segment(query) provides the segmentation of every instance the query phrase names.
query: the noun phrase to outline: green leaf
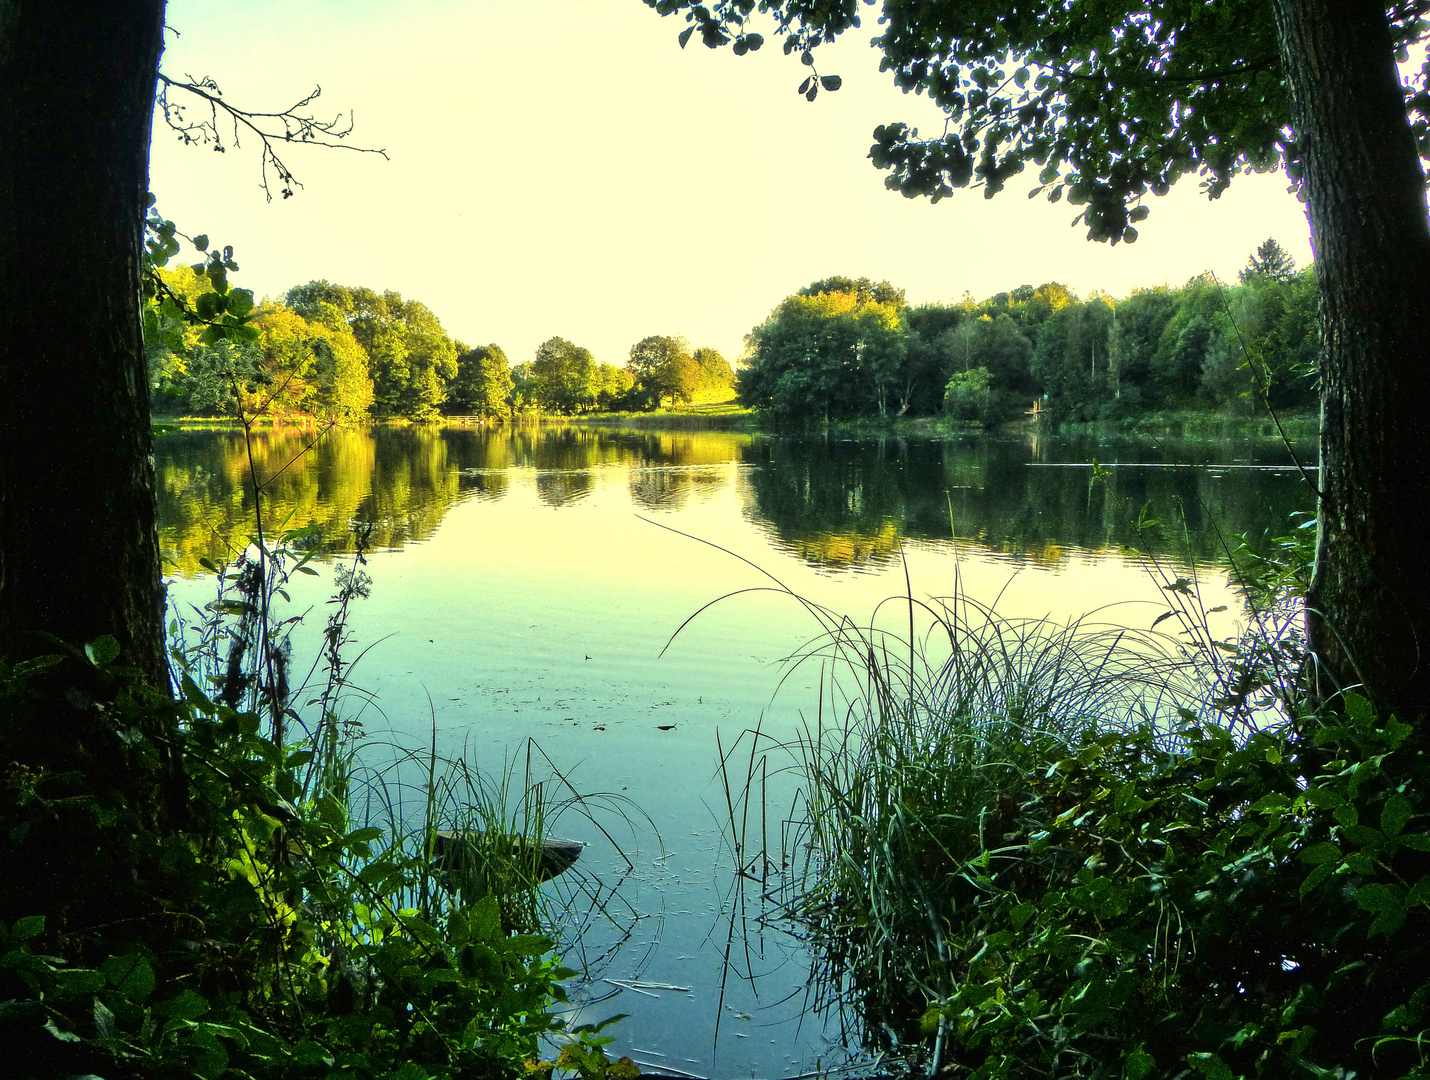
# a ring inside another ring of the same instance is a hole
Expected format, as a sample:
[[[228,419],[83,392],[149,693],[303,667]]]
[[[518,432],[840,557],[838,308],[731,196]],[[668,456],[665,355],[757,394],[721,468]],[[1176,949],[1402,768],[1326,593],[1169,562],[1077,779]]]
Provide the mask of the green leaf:
[[[1301,851],[1299,857],[1300,861],[1313,865],[1318,864],[1339,861],[1342,855],[1341,851],[1336,844],[1329,842],[1323,842]]]
[[[1328,808],[1332,809],[1345,805],[1345,799],[1338,793],[1330,789],[1313,787],[1307,789],[1299,798],[1319,808]]]
[[[224,297],[217,292],[207,292],[199,295],[195,301],[195,310],[200,318],[206,320],[213,320],[224,308]]]
[[[831,92],[839,90],[842,85],[842,78],[837,75],[820,77],[820,84],[823,89]]]
[[[1388,937],[1395,933],[1404,922],[1407,912],[1404,907],[1384,910],[1375,916],[1367,930],[1367,937],[1383,936]]]
[[[114,662],[119,656],[120,648],[116,639],[110,635],[105,635],[85,645],[84,650],[87,657],[96,668],[105,668]]]
[[[1388,800],[1382,811],[1380,821],[1382,831],[1388,836],[1394,837],[1398,835],[1413,815],[1413,806],[1405,796],[1397,793]]]
[[[100,971],[92,969],[77,968],[75,969],[61,969],[55,972],[56,979],[63,992],[74,994],[91,994],[105,987],[105,977]]]
[[[155,975],[148,961],[141,955],[131,954],[120,957],[111,957],[100,967],[103,975],[119,994],[128,1000],[136,1002],[144,1000],[152,994],[155,987]]]
[[[100,1039],[111,1039],[115,1037],[116,1029],[114,1014],[96,996],[93,1001],[93,1012],[96,1031]]]
[[[253,311],[255,305],[252,291],[245,289],[232,289],[227,295],[227,311],[240,320],[246,317]]]
[[[1349,692],[1344,695],[1343,702],[1346,713],[1354,721],[1362,723],[1372,723],[1375,718],[1375,709],[1368,699],[1353,692]]]
[[[1381,831],[1368,826],[1353,824],[1342,825],[1342,833],[1352,842],[1362,847],[1379,845],[1385,838]]]
[[[1401,835],[1397,837],[1399,844],[1416,851],[1430,851],[1430,834],[1421,833],[1406,835]]]
[[[1354,873],[1369,877],[1375,877],[1377,869],[1375,860],[1361,851],[1346,854],[1344,860],[1344,865]]]
[[[681,49],[685,48],[689,41],[695,30],[695,26],[692,25],[680,33],[678,39]]]
[[[1364,910],[1370,912],[1379,912],[1405,908],[1405,891],[1399,886],[1380,883],[1371,883],[1361,887],[1355,894],[1356,903]]]
[[[80,1037],[72,1032],[64,1031],[58,1028],[55,1024],[53,1018],[47,1019],[43,1027],[49,1033],[56,1039],[62,1042],[76,1043],[81,1041]]]
[[[1155,1067],[1155,1060],[1143,1047],[1138,1047],[1124,1058],[1124,1069],[1127,1080],[1142,1080],[1152,1072]]]
[[[23,941],[31,939],[42,933],[45,927],[45,915],[33,915],[20,918],[15,922],[10,932],[11,941]]]
[[[187,672],[182,672],[180,679],[181,688],[185,700],[194,706],[199,707],[206,711],[212,711],[215,705],[204,692],[198,686]]]
[[[209,237],[205,234],[200,234],[192,239],[196,249],[200,251],[207,251],[209,244]]]
[[[1226,1064],[1215,1053],[1190,1053],[1186,1061],[1201,1075],[1213,1080],[1236,1080],[1236,1076]]]
[[[1430,904],[1430,875],[1426,875],[1419,878],[1411,888],[1407,897],[1407,905],[1417,905]]]
[[[176,1020],[193,1021],[206,1014],[210,1009],[209,1001],[192,989],[185,989],[176,996],[154,1006],[154,1013]]]
[[[1299,896],[1304,897],[1323,881],[1334,873],[1337,868],[1337,864],[1333,862],[1325,862],[1316,866],[1299,887]]]
[[[1026,902],[1015,906],[1010,913],[1010,919],[1015,930],[1020,930],[1037,913],[1037,904]]]

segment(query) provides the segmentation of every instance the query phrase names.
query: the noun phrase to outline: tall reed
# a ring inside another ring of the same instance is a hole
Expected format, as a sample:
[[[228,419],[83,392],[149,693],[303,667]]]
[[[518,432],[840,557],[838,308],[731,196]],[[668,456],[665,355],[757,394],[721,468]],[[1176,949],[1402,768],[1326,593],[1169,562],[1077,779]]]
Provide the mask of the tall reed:
[[[748,751],[722,754],[732,843],[746,879],[759,867],[789,868],[771,890],[783,914],[809,937],[815,953],[814,1004],[819,1008],[856,1006],[855,1025],[869,1045],[881,1048],[919,1037],[919,1022],[930,1002],[947,998],[963,958],[949,956],[944,933],[959,909],[978,903],[988,868],[1019,832],[1021,780],[1063,757],[1087,732],[1154,725],[1170,740],[1187,715],[1209,715],[1216,677],[1201,640],[1098,623],[1100,613],[1064,624],[1035,619],[1011,619],[962,594],[920,602],[905,594],[861,626],[801,600],[821,624],[820,634],[791,662],[821,665],[818,711],[789,739],[776,741],[758,729],[747,733]],[[784,769],[793,773],[799,792],[772,852],[765,805],[767,777]]]

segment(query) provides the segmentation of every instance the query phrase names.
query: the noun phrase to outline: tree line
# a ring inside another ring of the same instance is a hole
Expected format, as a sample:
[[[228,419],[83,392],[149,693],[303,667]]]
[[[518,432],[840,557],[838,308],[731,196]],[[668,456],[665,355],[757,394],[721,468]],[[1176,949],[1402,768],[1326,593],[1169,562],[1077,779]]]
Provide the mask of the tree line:
[[[425,421],[444,415],[510,416],[532,411],[570,415],[596,410],[651,410],[663,403],[690,403],[698,392],[734,387],[735,377],[729,364],[714,348],[691,349],[682,337],[650,336],[633,346],[627,367],[596,362],[589,350],[556,336],[540,345],[532,362],[512,366],[499,344],[472,347],[450,336],[427,305],[396,293],[315,281],[289,289],[280,302],[266,302],[248,322],[257,332],[251,341],[205,334],[203,326],[175,317],[163,321],[146,347],[152,408],[159,415],[227,415],[236,408],[247,415],[314,418],[343,423],[396,418]],[[175,298],[202,314],[215,285],[201,267],[160,270],[161,279]]]
[[[1236,285],[1229,287],[1204,274],[1179,287],[1140,288],[1120,300],[1100,293],[1082,301],[1062,284],[1027,285],[974,303],[908,305],[901,290],[887,283],[836,276],[812,284],[784,300],[750,335],[737,387],[741,402],[784,422],[939,414],[985,425],[1005,421],[1034,408],[1058,421],[1116,420],[1150,410],[1194,408],[1247,411],[1265,402],[1282,409],[1310,408],[1317,398],[1317,287],[1314,269],[1299,270],[1275,240],[1266,240],[1250,258]]]

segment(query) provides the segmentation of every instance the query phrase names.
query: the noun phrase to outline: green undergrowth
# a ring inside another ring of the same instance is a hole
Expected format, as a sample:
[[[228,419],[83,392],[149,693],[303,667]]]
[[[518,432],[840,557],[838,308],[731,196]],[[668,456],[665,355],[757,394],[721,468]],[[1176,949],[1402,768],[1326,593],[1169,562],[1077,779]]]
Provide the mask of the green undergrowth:
[[[506,933],[494,897],[459,906],[440,902],[426,858],[371,827],[354,827],[337,789],[303,798],[299,777],[313,750],[279,744],[260,732],[259,717],[212,701],[190,679],[176,702],[148,693],[108,665],[113,650],[101,640],[84,655],[65,651],[0,668],[0,689],[7,715],[29,724],[70,723],[76,697],[100,713],[93,725],[94,753],[172,757],[178,765],[182,819],[168,826],[88,780],[83,760],[60,772],[49,763],[12,763],[5,792],[6,865],[21,872],[51,862],[37,843],[72,853],[108,848],[103,875],[82,854],[62,871],[74,876],[54,890],[33,879],[28,897],[5,889],[6,924],[0,932],[0,1043],[29,1057],[30,1076],[327,1077],[517,1076],[542,1035],[560,1026],[549,1011],[569,974],[555,963],[546,937]],[[142,732],[156,713],[168,731],[159,741]],[[394,900],[426,894],[426,905]]]
[[[815,954],[811,1007],[840,1010],[865,1044],[932,1074],[974,1078],[1430,1077],[1430,765],[1419,726],[1376,714],[1366,699],[1349,693],[1314,710],[1301,691],[1307,659],[1299,619],[1311,533],[1304,522],[1285,536],[1233,549],[1248,625],[1239,639],[1213,640],[1194,579],[1163,576],[1171,635],[1007,619],[960,599],[922,608],[907,596],[907,628],[855,625],[810,605],[824,632],[795,662],[822,665],[820,711],[795,738],[777,744],[757,729],[723,757],[731,839],[739,864]],[[799,794],[785,806],[778,850],[767,850],[765,778],[781,771],[794,776]]]
[[[1423,803],[1428,764],[1410,725],[1378,719],[1364,700],[1350,696],[1338,721],[1233,736],[1224,728],[1191,719],[1178,731],[1089,732],[1073,746],[1037,745],[966,854],[944,865],[949,897],[939,992],[928,995],[921,1032],[941,1042],[944,1060],[978,1077],[1097,1076],[1412,1077],[1426,1075],[1430,818]]]

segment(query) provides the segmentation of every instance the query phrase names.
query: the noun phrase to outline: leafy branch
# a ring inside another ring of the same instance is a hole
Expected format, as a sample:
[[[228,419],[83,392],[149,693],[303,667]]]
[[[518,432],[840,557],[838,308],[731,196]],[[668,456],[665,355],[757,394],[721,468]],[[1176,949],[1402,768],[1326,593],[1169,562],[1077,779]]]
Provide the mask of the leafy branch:
[[[163,344],[176,351],[182,343],[171,334],[175,322],[204,327],[202,342],[209,345],[225,339],[246,345],[257,340],[257,329],[249,323],[256,313],[251,290],[230,288],[227,277],[229,272],[238,270],[232,246],[210,247],[207,235],[190,237],[178,231],[174,223],[163,218],[154,207],[154,198],[151,193],[145,224],[145,247],[143,269],[143,295],[145,302],[145,339],[151,344]],[[196,275],[208,278],[213,290],[197,297],[193,303],[173,289],[159,273],[180,250],[179,238],[188,239],[203,256],[203,260],[191,266]]]
[[[257,137],[261,145],[261,186],[267,199],[271,201],[270,175],[276,175],[282,197],[289,199],[301,185],[278,151],[280,144],[304,143],[379,155],[387,160],[386,150],[356,146],[342,141],[353,131],[353,115],[339,113],[330,120],[321,119],[308,109],[321,93],[320,86],[284,110],[276,112],[251,111],[237,107],[223,98],[221,89],[210,76],[199,79],[189,76],[182,82],[159,72],[157,101],[165,122],[185,144],[212,145],[216,152],[227,152],[223,127],[231,127],[230,140],[235,147],[241,146],[241,137],[245,132]],[[188,105],[172,100],[171,91],[182,91],[195,96],[207,106],[207,117],[195,120],[188,116]]]

